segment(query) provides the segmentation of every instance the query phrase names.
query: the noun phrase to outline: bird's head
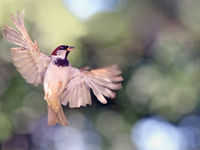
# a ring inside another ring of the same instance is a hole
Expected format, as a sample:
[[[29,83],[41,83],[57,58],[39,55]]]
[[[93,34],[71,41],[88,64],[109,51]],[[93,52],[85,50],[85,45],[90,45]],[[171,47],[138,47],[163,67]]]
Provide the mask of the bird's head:
[[[76,47],[65,45],[61,45],[57,47],[51,54],[51,56],[63,59],[66,57],[67,57],[67,56],[69,53],[70,52]]]

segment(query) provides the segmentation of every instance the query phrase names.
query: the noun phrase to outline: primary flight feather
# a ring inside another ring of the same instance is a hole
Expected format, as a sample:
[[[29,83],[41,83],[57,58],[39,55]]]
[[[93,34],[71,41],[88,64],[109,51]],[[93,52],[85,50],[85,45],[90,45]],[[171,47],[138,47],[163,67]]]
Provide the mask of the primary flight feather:
[[[46,100],[48,109],[48,125],[53,125],[57,123],[67,126],[68,124],[67,120],[64,113],[61,105],[65,105],[69,104],[69,108],[84,106],[92,104],[90,93],[90,89],[92,89],[93,93],[101,103],[106,104],[107,102],[105,97],[110,98],[115,98],[115,91],[122,87],[120,82],[124,79],[121,76],[121,72],[116,65],[114,65],[103,68],[93,70],[83,69],[79,69],[72,67],[67,59],[68,54],[74,49],[74,47],[65,45],[60,45],[52,52],[51,56],[48,56],[42,53],[41,53],[36,41],[33,42],[29,36],[25,28],[23,20],[24,10],[21,14],[17,13],[17,18],[11,15],[12,20],[18,31],[8,26],[4,26],[3,36],[10,42],[15,44],[20,47],[11,48],[12,58],[13,62],[17,69],[26,81],[36,86],[41,83],[43,85],[45,94],[44,99]]]

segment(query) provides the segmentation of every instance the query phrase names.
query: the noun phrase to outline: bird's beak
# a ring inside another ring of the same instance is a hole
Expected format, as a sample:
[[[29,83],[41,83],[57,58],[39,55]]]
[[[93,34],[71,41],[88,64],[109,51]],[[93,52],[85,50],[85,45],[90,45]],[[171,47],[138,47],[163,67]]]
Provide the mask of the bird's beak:
[[[73,50],[75,47],[71,46],[70,45],[67,49],[68,52],[69,50],[69,52]]]

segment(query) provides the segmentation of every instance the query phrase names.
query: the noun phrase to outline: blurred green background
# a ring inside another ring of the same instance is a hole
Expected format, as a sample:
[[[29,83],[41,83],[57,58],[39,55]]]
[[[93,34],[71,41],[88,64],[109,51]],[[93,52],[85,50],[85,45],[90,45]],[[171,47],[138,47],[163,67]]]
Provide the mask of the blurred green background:
[[[200,42],[200,0],[194,0],[73,0],[0,0],[0,7],[0,121],[0,149],[5,150],[125,150],[196,150],[200,148]],[[37,41],[42,52],[49,55],[53,49],[59,45],[65,44],[75,46],[76,50],[70,53],[69,59],[71,64],[76,67],[90,66],[96,68],[112,64],[118,64],[122,70],[124,79],[122,89],[117,92],[117,97],[109,100],[107,105],[103,105],[98,102],[94,95],[92,95],[93,105],[76,109],[64,108],[70,124],[68,128],[57,125],[49,128],[46,124],[47,112],[42,85],[35,87],[25,82],[13,65],[11,59],[10,48],[14,46],[3,39],[2,32],[4,24],[14,27],[11,21],[10,14],[16,15],[16,11],[21,11],[25,8],[25,26],[32,39]]]

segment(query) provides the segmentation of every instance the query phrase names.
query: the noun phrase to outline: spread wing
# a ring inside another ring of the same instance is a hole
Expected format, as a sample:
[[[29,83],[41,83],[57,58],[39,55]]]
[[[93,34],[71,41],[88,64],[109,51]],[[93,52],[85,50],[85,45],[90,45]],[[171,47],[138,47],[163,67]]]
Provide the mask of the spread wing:
[[[106,104],[107,102],[106,98],[105,97],[109,98],[113,98],[115,97],[115,93],[114,91],[119,89],[122,87],[120,82],[124,79],[120,76],[121,72],[116,65],[106,67],[89,71],[80,70],[75,68],[72,68],[72,72],[71,79],[68,84],[64,91],[61,95],[60,99],[62,104],[66,106],[69,102],[69,107],[76,107],[85,106],[88,104],[92,105],[91,104],[90,88],[91,88],[94,94],[101,103]]]
[[[10,42],[20,46],[15,48],[11,48],[11,50],[13,62],[17,69],[21,74],[26,81],[35,85],[37,85],[43,81],[44,75],[48,66],[50,59],[49,57],[41,53],[35,40],[33,43],[27,32],[25,28],[23,20],[24,12],[24,10],[21,15],[20,17],[18,12],[17,14],[17,18],[16,20],[12,14],[11,17],[14,24],[17,28],[19,30],[16,30],[8,26],[4,27],[3,35],[5,39],[6,39]]]

